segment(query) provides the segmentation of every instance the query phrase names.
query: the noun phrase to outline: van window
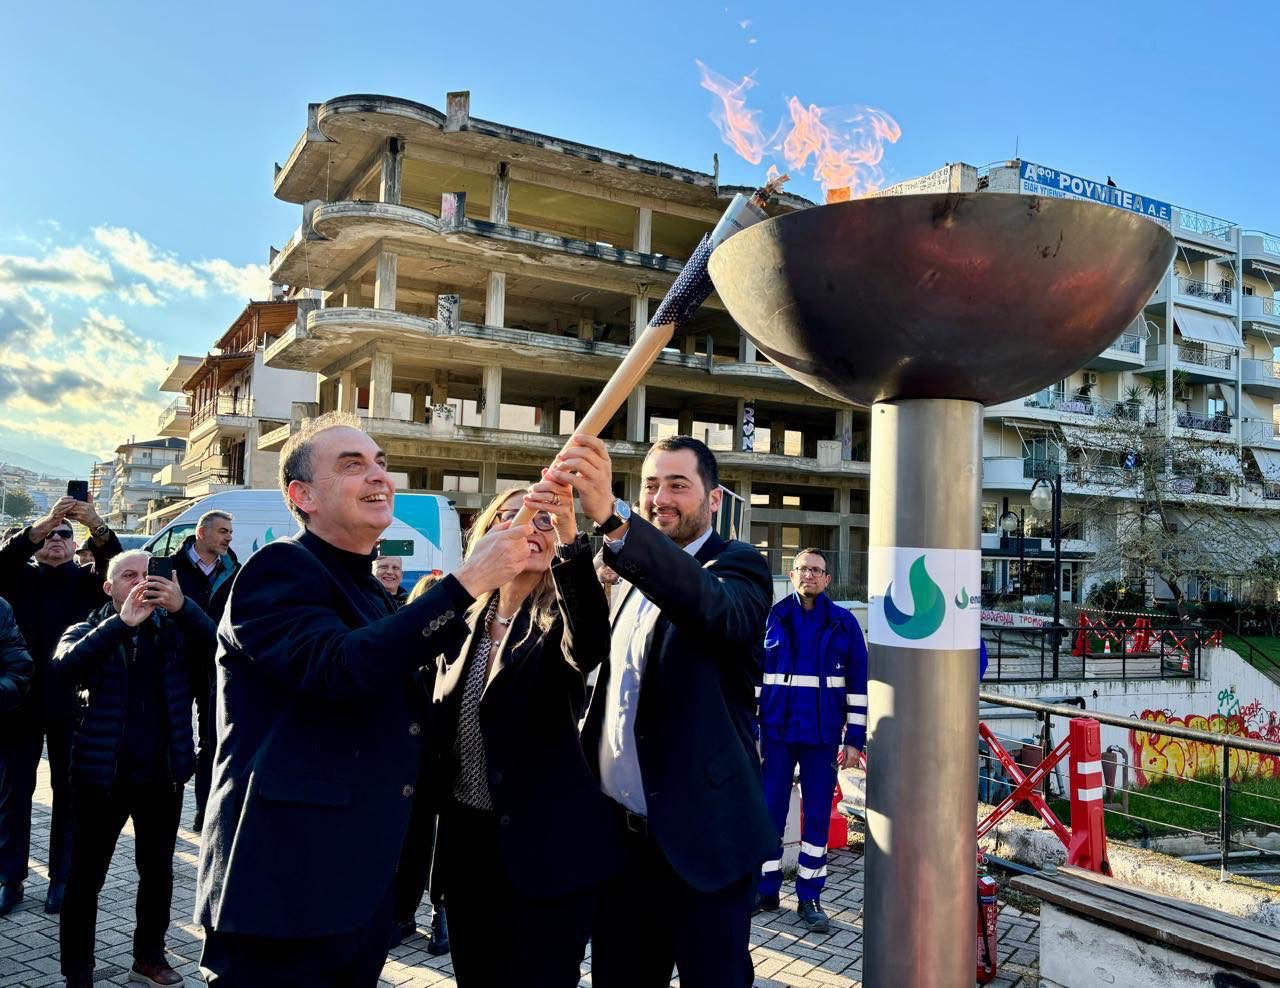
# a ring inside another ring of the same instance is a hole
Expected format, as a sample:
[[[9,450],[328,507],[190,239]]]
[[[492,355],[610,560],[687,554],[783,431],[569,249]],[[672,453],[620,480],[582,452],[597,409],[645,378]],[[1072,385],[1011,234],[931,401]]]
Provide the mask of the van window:
[[[196,528],[195,524],[176,525],[167,531],[162,533],[153,544],[150,551],[154,555],[171,555],[179,548],[188,536],[194,534]]]

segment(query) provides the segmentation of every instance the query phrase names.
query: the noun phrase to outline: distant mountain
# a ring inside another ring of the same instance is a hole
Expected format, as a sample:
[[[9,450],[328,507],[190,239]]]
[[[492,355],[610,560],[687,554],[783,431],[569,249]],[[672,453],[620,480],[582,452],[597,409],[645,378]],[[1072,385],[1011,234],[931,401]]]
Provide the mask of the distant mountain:
[[[8,448],[0,447],[0,464],[10,464],[40,474],[52,477],[73,478],[85,478],[94,460],[91,455],[68,450],[66,459],[60,466]]]

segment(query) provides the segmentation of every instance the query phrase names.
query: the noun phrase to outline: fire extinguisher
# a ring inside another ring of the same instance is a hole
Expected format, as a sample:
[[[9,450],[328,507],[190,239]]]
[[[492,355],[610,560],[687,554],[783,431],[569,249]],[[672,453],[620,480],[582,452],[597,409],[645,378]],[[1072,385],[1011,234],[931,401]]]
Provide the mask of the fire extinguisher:
[[[997,883],[987,875],[979,875],[977,881],[978,914],[977,919],[977,984],[990,984],[997,977],[997,922],[998,918]]]

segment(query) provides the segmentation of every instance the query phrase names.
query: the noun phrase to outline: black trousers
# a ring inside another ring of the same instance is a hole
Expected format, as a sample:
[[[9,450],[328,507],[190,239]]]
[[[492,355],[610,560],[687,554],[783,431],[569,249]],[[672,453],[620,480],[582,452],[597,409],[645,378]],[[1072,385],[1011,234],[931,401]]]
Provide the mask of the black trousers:
[[[408,827],[397,868],[394,887],[394,917],[397,927],[413,921],[424,894],[430,886],[432,906],[438,905],[441,897],[440,881],[432,881],[433,861],[436,842],[438,819],[428,793],[430,787],[421,775],[418,781]]]
[[[673,965],[678,971],[682,988],[750,988],[755,977],[750,952],[750,915],[754,904],[756,873],[748,873],[725,888],[708,894],[691,888],[674,871],[652,836],[626,833],[626,861],[623,871],[603,888],[592,929],[592,984],[597,988],[665,988],[671,981]]]
[[[70,752],[72,727],[69,721],[51,721],[45,724],[32,720],[6,725],[0,736],[0,883],[16,885],[27,878],[30,845],[32,802],[42,750],[47,736],[53,801],[50,835],[49,867],[51,883],[66,882],[70,867],[73,817],[73,796],[70,783]]]
[[[218,988],[260,988],[265,985],[281,988],[370,988],[377,985],[388,951],[392,926],[393,898],[390,891],[368,925],[347,934],[310,938],[281,938],[219,932],[206,926],[201,971],[209,985]]]
[[[132,817],[135,836],[135,864],[139,879],[136,901],[136,924],[133,940],[134,959],[155,964],[164,960],[165,936],[169,925],[173,883],[173,860],[183,793],[168,784],[136,786],[122,784],[109,791],[78,785],[75,790],[78,812],[72,840],[72,863],[60,920],[61,972],[68,977],[85,977],[93,972],[98,901],[123,825]]]
[[[195,775],[192,781],[196,807],[194,820],[203,821],[211,783],[214,753],[216,744],[216,705],[212,685],[204,682],[203,688],[195,690],[196,716],[196,739],[197,745]]]
[[[452,804],[441,814],[440,865],[448,917],[452,963],[458,988],[494,988],[519,985],[523,988],[577,988],[594,908],[594,896],[589,892],[552,900],[531,899],[514,890],[498,853],[499,825],[495,815]]]

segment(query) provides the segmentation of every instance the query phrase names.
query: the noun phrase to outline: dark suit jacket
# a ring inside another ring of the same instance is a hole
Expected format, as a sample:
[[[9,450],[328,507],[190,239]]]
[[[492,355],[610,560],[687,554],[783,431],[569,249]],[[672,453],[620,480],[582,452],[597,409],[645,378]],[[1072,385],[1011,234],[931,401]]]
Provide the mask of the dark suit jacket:
[[[561,614],[546,632],[530,632],[531,616],[527,607],[518,612],[504,639],[480,707],[480,724],[485,740],[490,789],[499,822],[500,853],[513,886],[526,897],[546,899],[557,898],[597,886],[620,867],[622,847],[616,828],[616,813],[602,794],[580,746],[577,726],[584,705],[585,677],[607,657],[610,641],[607,604],[585,545],[571,560],[553,560],[552,568]],[[434,687],[429,771],[443,807],[453,787],[457,768],[454,750],[459,707],[476,635],[475,629],[454,653],[442,656]],[[441,853],[461,854],[486,852],[456,847]]]
[[[713,532],[695,558],[686,553],[659,530],[633,513],[621,552],[606,543],[605,560],[626,581],[613,590],[615,618],[631,594],[643,593],[661,610],[648,643],[635,729],[650,830],[675,871],[693,888],[710,893],[755,872],[776,847],[777,837],[763,799],[760,765],[752,735],[758,665],[757,652],[772,601],[772,578],[763,556],[749,544],[725,540]],[[599,749],[610,664],[607,656],[582,731],[583,746],[594,772],[599,772]]]
[[[199,868],[194,919],[219,931],[275,937],[313,937],[346,933],[366,924],[390,889],[409,816],[421,755],[421,702],[412,700],[412,670],[461,639],[471,598],[454,577],[447,577],[420,599],[393,614],[391,602],[357,594],[334,575],[334,548],[307,534],[270,543],[249,558],[237,576],[218,632],[217,679],[218,737]],[[378,587],[366,562],[363,574],[352,576]]]

